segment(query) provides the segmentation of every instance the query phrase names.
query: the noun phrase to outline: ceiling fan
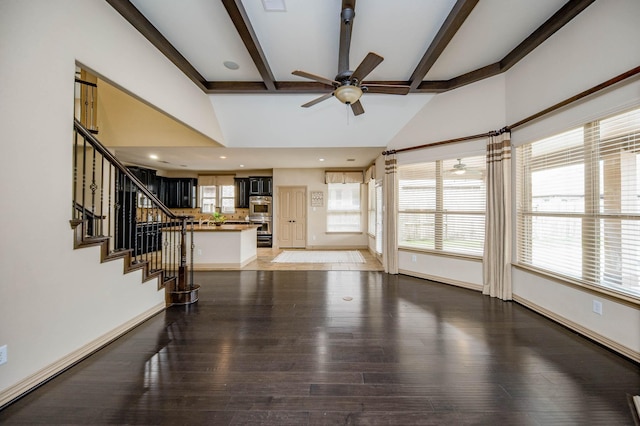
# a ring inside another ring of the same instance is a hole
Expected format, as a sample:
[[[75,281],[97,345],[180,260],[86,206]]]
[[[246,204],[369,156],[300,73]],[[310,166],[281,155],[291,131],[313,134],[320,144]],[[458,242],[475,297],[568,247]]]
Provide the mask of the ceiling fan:
[[[338,61],[338,73],[333,80],[303,71],[297,70],[292,72],[293,75],[313,80],[334,87],[333,91],[302,105],[305,109],[334,96],[341,102],[350,106],[355,116],[365,113],[360,100],[361,95],[366,92],[375,93],[405,95],[409,93],[410,87],[405,85],[395,85],[367,84],[362,80],[382,62],[384,58],[370,51],[353,72],[349,68],[349,53],[353,20],[355,16],[355,0],[343,0],[341,15],[339,56]]]
[[[453,179],[481,179],[484,177],[484,173],[481,171],[462,163],[462,159],[458,158],[458,163],[454,164],[453,167],[445,172],[446,176]]]

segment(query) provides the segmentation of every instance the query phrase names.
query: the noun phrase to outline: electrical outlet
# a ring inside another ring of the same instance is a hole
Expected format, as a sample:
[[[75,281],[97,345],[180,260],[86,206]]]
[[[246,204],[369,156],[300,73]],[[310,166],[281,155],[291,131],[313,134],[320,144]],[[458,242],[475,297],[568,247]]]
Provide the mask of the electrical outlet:
[[[8,361],[7,354],[7,345],[4,345],[0,347],[0,365],[4,364]]]
[[[414,262],[417,262],[417,257],[416,255],[412,255],[411,259],[413,263]]]
[[[593,312],[597,314],[602,315],[603,314],[602,303],[602,302],[597,300],[593,300]]]
[[[202,249],[198,249],[197,251],[197,255],[200,255],[198,256],[202,255]]]

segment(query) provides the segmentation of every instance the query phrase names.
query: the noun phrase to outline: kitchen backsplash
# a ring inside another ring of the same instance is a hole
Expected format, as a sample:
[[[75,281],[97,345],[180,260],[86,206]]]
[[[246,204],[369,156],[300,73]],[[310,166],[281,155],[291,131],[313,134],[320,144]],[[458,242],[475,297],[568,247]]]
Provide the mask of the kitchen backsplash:
[[[193,216],[197,220],[201,220],[211,219],[211,213],[201,213],[200,209],[170,209],[174,214],[182,216]],[[235,213],[231,214],[224,214],[227,221],[245,221],[245,219],[249,214],[249,209],[245,208],[236,208]],[[149,212],[149,209],[143,208],[137,208],[137,218],[138,222],[145,222],[149,220],[148,216]]]
[[[196,220],[203,219],[211,219],[211,213],[201,213],[200,209],[170,209],[175,214],[180,215],[193,216]],[[244,221],[249,214],[249,209],[236,208],[235,213],[231,214],[227,213],[223,213],[227,221]]]

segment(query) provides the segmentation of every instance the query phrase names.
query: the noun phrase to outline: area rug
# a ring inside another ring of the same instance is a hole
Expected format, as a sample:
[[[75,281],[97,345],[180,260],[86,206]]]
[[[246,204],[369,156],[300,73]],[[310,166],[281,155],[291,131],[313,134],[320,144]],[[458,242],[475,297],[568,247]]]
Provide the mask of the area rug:
[[[359,251],[314,251],[300,250],[298,251],[284,251],[271,261],[273,262],[278,263],[367,263]]]

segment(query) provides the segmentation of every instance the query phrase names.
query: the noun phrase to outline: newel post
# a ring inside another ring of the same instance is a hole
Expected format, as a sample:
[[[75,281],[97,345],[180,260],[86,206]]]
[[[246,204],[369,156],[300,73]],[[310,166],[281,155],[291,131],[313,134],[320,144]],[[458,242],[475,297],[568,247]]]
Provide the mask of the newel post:
[[[181,223],[180,232],[180,262],[178,268],[178,275],[175,289],[169,292],[170,305],[187,305],[197,302],[198,298],[198,291],[200,286],[192,283],[188,284],[187,281],[188,272],[187,259],[187,220],[190,218],[186,216],[180,216]]]

